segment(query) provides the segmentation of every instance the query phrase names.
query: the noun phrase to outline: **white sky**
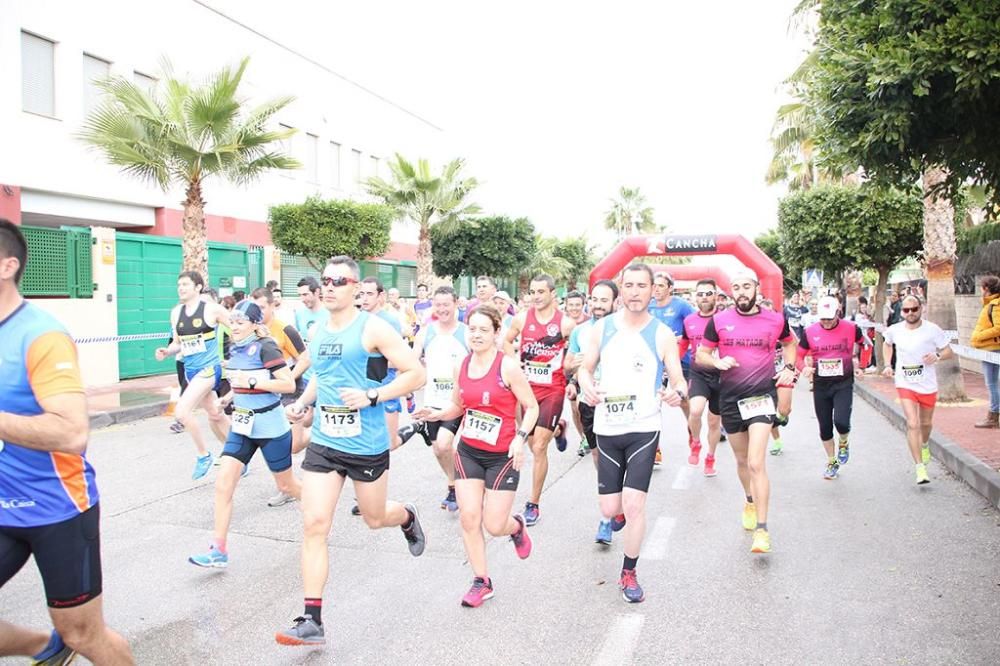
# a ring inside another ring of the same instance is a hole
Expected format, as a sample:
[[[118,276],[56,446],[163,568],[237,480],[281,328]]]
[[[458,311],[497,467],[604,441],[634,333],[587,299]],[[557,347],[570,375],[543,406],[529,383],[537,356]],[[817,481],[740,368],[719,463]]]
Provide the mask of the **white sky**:
[[[474,196],[487,213],[529,217],[542,232],[566,238],[586,234],[592,242],[602,243],[601,222],[609,200],[621,185],[639,186],[656,210],[656,221],[675,233],[742,233],[750,238],[776,224],[776,203],[783,190],[766,186],[763,179],[770,156],[768,137],[774,114],[783,99],[778,87],[804,57],[806,39],[789,31],[789,15],[799,0],[619,1],[611,3],[513,0],[494,3],[446,0],[325,3],[302,0],[207,0],[212,6],[312,56],[337,71],[443,127],[454,155],[467,158],[467,172],[486,182]]]

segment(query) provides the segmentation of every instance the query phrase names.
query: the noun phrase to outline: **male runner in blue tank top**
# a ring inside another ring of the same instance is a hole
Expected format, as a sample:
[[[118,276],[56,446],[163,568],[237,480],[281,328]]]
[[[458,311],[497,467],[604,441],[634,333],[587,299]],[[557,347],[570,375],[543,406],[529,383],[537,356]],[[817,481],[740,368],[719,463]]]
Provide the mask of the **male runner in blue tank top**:
[[[221,305],[205,302],[201,297],[205,284],[201,275],[193,270],[180,273],[177,282],[179,304],[171,311],[171,326],[175,333],[170,345],[155,350],[155,358],[160,361],[179,352],[183,353],[184,372],[188,382],[175,408],[175,416],[192,438],[198,453],[192,479],[197,480],[205,476],[212,465],[213,457],[206,447],[204,438],[193,413],[200,404],[208,416],[210,426],[219,441],[224,442],[228,432],[228,418],[216,407],[213,392],[218,390],[222,379],[222,366],[219,354],[218,327],[227,323],[228,311]]]
[[[347,256],[331,257],[322,274],[322,301],[331,316],[317,331],[309,347],[314,373],[303,394],[285,410],[291,420],[301,420],[305,405],[315,402],[312,438],[304,458],[301,501],[304,524],[302,568],[306,608],[289,629],[276,634],[277,642],[284,645],[317,645],[325,643],[322,619],[322,597],[328,574],[328,539],[335,509],[347,476],[351,477],[363,519],[370,529],[400,526],[413,556],[422,555],[426,541],[414,505],[387,501],[389,446],[383,403],[416,390],[424,383],[425,373],[414,351],[388,323],[354,307],[354,297],[358,290],[359,270],[357,263]],[[382,384],[390,364],[397,368],[397,378],[386,385]]]

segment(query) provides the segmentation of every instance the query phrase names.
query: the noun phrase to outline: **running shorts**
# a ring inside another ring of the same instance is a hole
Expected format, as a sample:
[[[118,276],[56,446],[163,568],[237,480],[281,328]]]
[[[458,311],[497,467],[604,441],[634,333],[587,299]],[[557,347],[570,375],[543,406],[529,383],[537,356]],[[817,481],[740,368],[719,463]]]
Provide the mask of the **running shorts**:
[[[321,473],[335,472],[354,481],[367,482],[372,482],[378,479],[389,469],[390,457],[388,450],[376,455],[362,455],[345,453],[316,443],[310,443],[306,450],[306,454],[302,464],[302,469],[306,471]]]
[[[925,393],[920,393],[904,388],[896,388],[900,399],[910,400],[915,402],[922,407],[926,409],[931,409],[935,407],[937,398],[937,392],[927,394]]]
[[[541,428],[551,431],[555,430],[562,415],[565,393],[564,391],[547,391],[540,395],[536,392],[535,394],[539,407],[539,413],[534,429]]]
[[[259,448],[271,472],[278,473],[290,469],[292,464],[291,453],[292,440],[291,429],[284,434],[274,438],[266,439],[252,438],[230,431],[224,446],[222,455],[232,457],[244,464],[248,464]]]
[[[719,415],[721,407],[721,396],[718,376],[716,375],[711,379],[697,372],[692,374],[689,383],[689,398],[700,397],[704,397],[707,399],[708,409],[712,414]]]
[[[463,480],[475,479],[484,481],[486,488],[491,490],[514,491],[518,488],[520,473],[513,468],[513,459],[508,457],[507,452],[487,452],[468,445],[464,441],[460,441],[455,452],[455,464],[456,478]]]
[[[441,429],[447,430],[454,435],[457,434],[463,420],[460,416],[459,418],[445,421],[430,421],[426,422],[426,428],[428,435],[428,443],[431,444],[436,440]]]
[[[598,493],[603,495],[620,493],[626,487],[643,492],[648,492],[654,465],[655,454],[660,435],[658,432],[630,433],[619,435],[597,435],[598,451]]]

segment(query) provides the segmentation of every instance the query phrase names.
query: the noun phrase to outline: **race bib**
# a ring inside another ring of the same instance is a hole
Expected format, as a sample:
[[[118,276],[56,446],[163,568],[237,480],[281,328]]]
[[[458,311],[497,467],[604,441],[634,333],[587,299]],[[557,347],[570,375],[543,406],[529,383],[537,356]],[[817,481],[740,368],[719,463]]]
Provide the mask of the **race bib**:
[[[496,446],[498,437],[503,421],[501,417],[483,412],[478,410],[470,409],[466,411],[463,428],[463,436],[474,440],[486,442],[492,446]]]
[[[453,396],[454,386],[454,377],[448,377],[446,378],[434,378],[430,380],[428,400],[428,404],[437,407],[449,404]]]
[[[637,395],[618,395],[616,396],[606,396],[601,404],[605,413],[605,423],[609,424],[618,425],[630,423],[634,421],[636,417],[637,405]]]
[[[204,339],[199,335],[181,339],[181,351],[184,356],[200,353],[204,353],[206,350]]]
[[[255,416],[255,412],[250,409],[239,407],[235,407],[233,411],[231,419],[232,423],[231,428],[234,433],[250,437],[252,432]]]
[[[525,366],[525,373],[529,382],[534,384],[547,385],[552,385],[553,369],[547,362],[526,361]]]
[[[837,358],[839,359],[818,359],[817,374],[820,377],[838,377],[844,375],[843,359]]]
[[[746,398],[738,401],[738,407],[742,420],[748,420],[760,416],[770,416],[775,414],[775,408],[773,400],[770,395],[763,395]]]
[[[901,369],[904,381],[911,383],[920,383],[924,376],[924,365],[910,365],[908,366],[902,366]]]
[[[323,434],[335,438],[348,438],[361,436],[362,431],[361,419],[359,410],[353,410],[345,406],[319,405],[320,429]]]
[[[776,356],[774,362],[774,368],[776,373],[780,373],[784,368],[785,364],[784,361],[783,356]]]

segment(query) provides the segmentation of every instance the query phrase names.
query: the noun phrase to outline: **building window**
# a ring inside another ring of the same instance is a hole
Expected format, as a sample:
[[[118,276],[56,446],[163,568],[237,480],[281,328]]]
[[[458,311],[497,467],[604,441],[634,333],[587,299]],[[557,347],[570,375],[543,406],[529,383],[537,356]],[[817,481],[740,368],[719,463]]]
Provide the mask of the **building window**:
[[[340,163],[341,157],[341,147],[339,143],[330,141],[330,163],[331,185],[336,188],[340,188],[340,175],[341,167]]]
[[[294,157],[292,136],[288,136],[287,138],[283,139],[278,142],[280,152],[287,157]],[[278,126],[280,131],[294,131],[294,128],[285,124],[279,124]],[[280,173],[287,177],[292,177],[292,173],[287,170],[281,170]]]
[[[22,80],[22,107],[25,111],[55,118],[54,79],[54,42],[25,32],[21,32]]]
[[[360,190],[362,182],[362,155],[361,151],[352,148],[352,164],[354,185],[356,190]]]
[[[309,183],[318,183],[318,136],[307,133],[306,135],[304,161],[304,166]]]
[[[154,96],[157,83],[157,79],[153,77],[134,70],[133,75],[133,82],[149,96]]]
[[[379,177],[380,160],[377,156],[370,156],[371,177]]]
[[[84,114],[88,115],[99,106],[103,92],[97,83],[109,77],[110,73],[110,62],[84,53],[83,58],[83,106]]]

